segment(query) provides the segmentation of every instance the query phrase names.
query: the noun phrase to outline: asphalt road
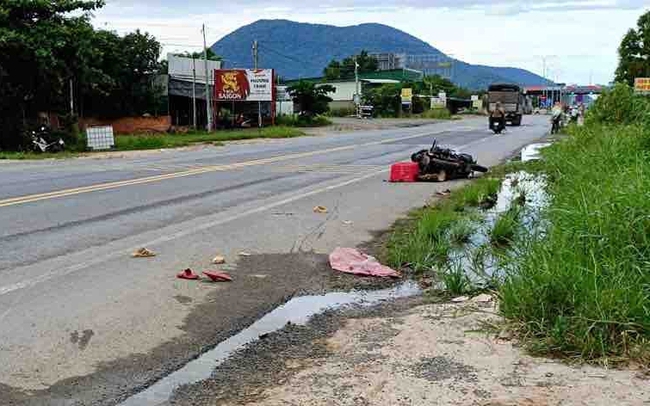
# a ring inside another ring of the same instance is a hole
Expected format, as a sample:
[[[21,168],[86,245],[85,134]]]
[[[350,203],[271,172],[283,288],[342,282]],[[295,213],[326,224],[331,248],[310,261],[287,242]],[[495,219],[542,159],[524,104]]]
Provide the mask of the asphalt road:
[[[392,184],[384,182],[389,164],[409,157],[412,152],[430,146],[434,137],[444,144],[478,156],[480,164],[493,165],[548,132],[547,121],[538,117],[526,117],[522,126],[497,137],[487,131],[486,119],[473,119],[422,126],[194,149],[157,151],[133,157],[32,162],[0,162],[0,392],[0,404],[113,404],[170,372],[249,323],[291,295],[325,286],[323,255],[337,246],[354,246],[371,240],[376,231],[385,229],[409,209],[420,205],[437,190],[450,184]],[[175,274],[188,266],[198,271],[210,268],[213,255],[225,255],[236,282],[218,285],[177,280]],[[143,245],[159,254],[153,259],[132,259],[129,253]],[[240,251],[256,254],[234,267]],[[328,214],[313,213],[314,205],[327,206]]]

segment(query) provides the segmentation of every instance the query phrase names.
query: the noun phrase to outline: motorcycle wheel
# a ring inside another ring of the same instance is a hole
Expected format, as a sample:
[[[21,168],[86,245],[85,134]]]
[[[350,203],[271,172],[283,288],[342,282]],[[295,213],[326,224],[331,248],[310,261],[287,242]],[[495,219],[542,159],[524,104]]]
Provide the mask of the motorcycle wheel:
[[[485,173],[489,171],[490,170],[486,167],[476,164],[472,164],[470,168],[474,171]]]

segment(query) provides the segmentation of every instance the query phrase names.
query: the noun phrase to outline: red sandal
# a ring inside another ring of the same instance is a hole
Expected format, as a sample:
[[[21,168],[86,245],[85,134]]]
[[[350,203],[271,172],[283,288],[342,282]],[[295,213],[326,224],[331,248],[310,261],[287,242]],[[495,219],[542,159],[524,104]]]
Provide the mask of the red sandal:
[[[194,273],[191,269],[188,268],[181,272],[177,274],[177,278],[189,280],[196,280],[201,279],[199,275]]]

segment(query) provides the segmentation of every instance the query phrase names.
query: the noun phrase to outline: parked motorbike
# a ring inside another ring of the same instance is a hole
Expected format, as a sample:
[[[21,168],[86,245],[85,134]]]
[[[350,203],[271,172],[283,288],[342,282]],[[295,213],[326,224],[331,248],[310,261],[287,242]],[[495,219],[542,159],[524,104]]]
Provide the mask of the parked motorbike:
[[[412,162],[418,163],[420,180],[435,180],[443,182],[449,179],[464,178],[468,178],[475,172],[488,172],[488,168],[477,164],[477,162],[471,155],[463,153],[458,153],[453,150],[439,147],[436,140],[434,140],[432,147],[428,149],[421,150],[411,156]]]
[[[32,147],[35,152],[59,152],[65,150],[65,144],[62,138],[58,138],[57,140],[49,142],[48,141],[51,137],[51,133],[49,129],[44,126],[40,126],[37,130],[33,130],[30,132]]]

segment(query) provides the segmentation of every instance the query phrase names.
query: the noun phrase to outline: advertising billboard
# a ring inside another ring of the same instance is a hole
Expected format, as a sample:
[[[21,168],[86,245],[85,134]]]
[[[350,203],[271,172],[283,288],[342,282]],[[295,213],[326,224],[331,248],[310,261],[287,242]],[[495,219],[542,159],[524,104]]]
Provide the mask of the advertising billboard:
[[[234,70],[215,70],[215,101],[246,101],[269,102],[273,100],[273,69],[248,70],[238,69]]]
[[[636,93],[645,94],[646,94],[650,93],[650,78],[644,78],[637,77],[635,80],[634,88]]]

